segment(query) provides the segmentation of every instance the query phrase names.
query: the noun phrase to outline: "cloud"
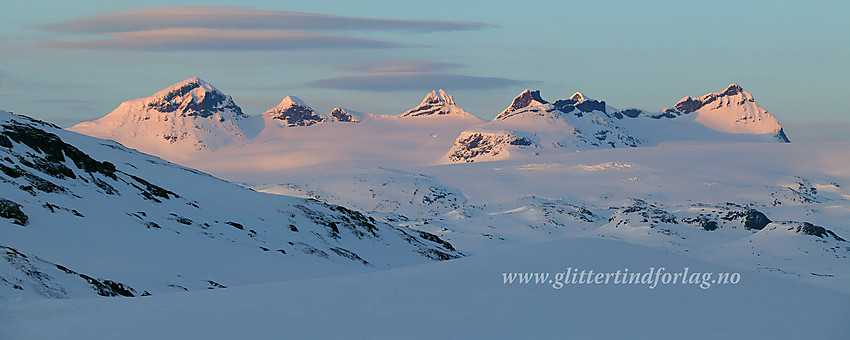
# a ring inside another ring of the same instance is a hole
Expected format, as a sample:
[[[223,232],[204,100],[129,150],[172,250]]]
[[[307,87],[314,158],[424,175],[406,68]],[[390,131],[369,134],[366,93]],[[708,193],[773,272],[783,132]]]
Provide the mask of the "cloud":
[[[337,69],[347,71],[370,72],[432,72],[440,70],[456,68],[462,67],[463,65],[455,63],[427,61],[423,60],[383,60],[377,61],[345,64]]]
[[[438,88],[454,90],[481,90],[501,88],[516,86],[525,83],[517,80],[495,77],[485,77],[425,72],[383,72],[360,75],[338,77],[314,81],[306,85],[319,88],[365,91],[411,91],[432,90]]]
[[[240,30],[197,28],[170,28],[163,29],[128,32],[106,33],[104,38],[78,41],[47,42],[43,46],[53,48],[152,51],[227,51],[325,49],[360,48],[388,48],[401,46],[394,43],[376,40],[341,36],[324,35],[301,31],[283,30]]]
[[[66,104],[94,104],[99,102],[91,100],[79,99],[38,99],[31,101],[37,103],[45,103]]]
[[[51,31],[67,33],[108,33],[159,30],[178,27],[189,28],[204,28],[228,30],[236,29],[243,30],[295,30],[318,31],[366,31],[371,30],[413,32],[423,33],[474,30],[488,28],[494,25],[474,22],[427,20],[415,20],[364,18],[297,12],[269,10],[260,10],[231,7],[175,7],[146,9],[123,13],[102,15],[75,19],[58,23],[44,25],[40,27]]]

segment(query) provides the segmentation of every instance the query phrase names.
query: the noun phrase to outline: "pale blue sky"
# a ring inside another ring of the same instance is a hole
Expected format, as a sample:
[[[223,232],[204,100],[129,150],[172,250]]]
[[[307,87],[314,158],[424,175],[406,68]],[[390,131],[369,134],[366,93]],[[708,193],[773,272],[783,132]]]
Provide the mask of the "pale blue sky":
[[[798,2],[782,1],[539,1],[535,2],[451,1],[404,2],[392,1],[90,1],[63,2],[35,1],[5,1],[0,4],[0,108],[41,118],[63,125],[104,116],[124,100],[147,96],[186,77],[199,76],[233,97],[246,113],[259,114],[289,95],[296,95],[323,113],[335,106],[376,113],[399,113],[417,104],[429,89],[441,86],[453,94],[458,105],[488,120],[509,104],[511,99],[525,88],[540,89],[544,99],[555,100],[579,91],[615,106],[660,110],[683,98],[721,90],[734,81],[753,94],[759,104],[783,121],[849,121],[850,77],[850,3],[845,1]],[[170,7],[203,6],[228,6],[232,8],[177,12]],[[287,13],[304,12],[321,16]]]

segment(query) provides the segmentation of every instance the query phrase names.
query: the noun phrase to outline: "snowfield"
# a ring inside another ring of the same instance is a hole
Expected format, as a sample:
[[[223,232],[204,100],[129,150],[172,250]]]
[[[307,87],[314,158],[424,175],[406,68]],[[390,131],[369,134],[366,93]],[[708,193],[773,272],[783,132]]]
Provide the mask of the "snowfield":
[[[650,290],[646,285],[566,285],[556,290],[550,285],[504,284],[502,273],[515,271],[560,272],[571,266],[601,271],[640,270],[662,266],[670,270],[689,270],[718,273],[738,270],[640,246],[599,239],[568,238],[496,251],[448,262],[394,269],[370,274],[267,284],[126,299],[47,300],[5,303],[0,313],[0,332],[11,338],[42,339],[69,338],[90,339],[129,338],[242,338],[265,339],[292,338],[353,339],[395,338],[416,339],[451,338],[518,338],[534,336],[545,338],[589,337],[594,338],[694,338],[793,338],[842,339],[850,330],[846,318],[850,305],[849,295],[741,269],[741,281],[735,285],[717,285],[704,290],[694,285],[660,285]]]

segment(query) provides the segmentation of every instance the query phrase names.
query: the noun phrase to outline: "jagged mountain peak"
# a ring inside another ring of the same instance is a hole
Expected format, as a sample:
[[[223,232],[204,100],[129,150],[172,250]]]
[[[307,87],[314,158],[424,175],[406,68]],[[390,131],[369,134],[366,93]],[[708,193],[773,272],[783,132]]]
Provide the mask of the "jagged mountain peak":
[[[448,105],[455,105],[454,101],[452,96],[442,89],[438,89],[440,90],[435,90],[428,93],[421,103],[420,105],[428,103],[436,104],[437,103],[442,103]]]
[[[326,120],[320,116],[309,106],[305,102],[299,98],[294,96],[286,96],[279,104],[261,114],[267,118],[275,121],[279,121],[280,125],[285,127],[302,126],[308,126],[323,122]]]
[[[240,125],[248,118],[232,98],[197,76],[176,83],[147,97],[125,101],[109,114],[95,121],[83,122],[68,129],[73,131],[97,137],[112,139],[145,152],[152,152],[164,148],[173,149],[175,144],[186,145],[195,150],[216,149],[245,138],[245,133]]]
[[[723,91],[706,94],[698,98],[686,97],[677,102],[673,107],[665,109],[662,115],[655,116],[655,118],[673,118],[688,114],[696,114],[695,120],[699,123],[717,131],[732,133],[761,134],[774,134],[774,138],[780,142],[789,142],[776,118],[758,105],[751,94],[745,91],[740,85],[733,83]]]
[[[500,113],[494,120],[500,120],[512,116],[518,111],[528,107],[548,104],[548,102],[540,97],[540,90],[534,90],[526,89],[513,99],[511,105]]]
[[[575,92],[569,99],[581,102],[579,101],[584,101],[588,99],[590,99],[584,95],[584,94],[580,92]]]
[[[333,121],[342,122],[349,122],[358,123],[361,121],[358,117],[359,113],[354,112],[340,107],[336,107],[331,111],[330,116]]]
[[[596,100],[588,97],[581,92],[576,92],[568,99],[557,100],[553,105],[560,111],[566,113],[572,113],[576,108],[580,112],[574,114],[578,117],[582,117],[584,113],[588,113],[594,111],[599,111],[607,114],[606,102],[600,100]]]
[[[299,98],[295,96],[287,96],[283,98],[283,100],[274,108],[286,108],[295,105],[299,105],[305,107],[310,108],[304,101]]]
[[[153,94],[149,97],[141,99],[145,108],[155,111],[165,113],[175,112],[185,116],[209,117],[217,113],[226,119],[231,118],[242,118],[244,115],[241,109],[233,101],[231,97],[226,95],[210,84],[198,77],[193,77],[174,84]]]
[[[201,88],[203,90],[213,92],[219,92],[216,88],[207,82],[196,76],[178,82],[159,91],[154,94],[153,97],[164,97],[170,95],[176,95],[180,93],[185,93],[189,91],[197,88]]]
[[[731,83],[722,93],[722,95],[728,96],[735,95],[739,93],[743,93],[745,92],[743,88],[739,85],[735,83]]]
[[[752,95],[744,90],[740,85],[733,83],[724,90],[719,92],[709,93],[698,98],[694,98],[690,96],[685,97],[676,103],[673,107],[665,109],[664,112],[673,113],[689,113],[697,111],[711,103],[723,98],[728,98],[735,97],[728,101],[739,106],[749,102],[754,102],[754,99]]]
[[[401,114],[400,117],[412,117],[435,116],[445,116],[449,115],[454,116],[473,116],[457,106],[456,106],[452,96],[442,89],[434,90],[427,94],[419,105]]]
[[[536,90],[524,89],[518,96],[514,98],[510,107],[511,108],[517,109],[535,105],[547,104],[548,102],[540,97],[540,90]]]

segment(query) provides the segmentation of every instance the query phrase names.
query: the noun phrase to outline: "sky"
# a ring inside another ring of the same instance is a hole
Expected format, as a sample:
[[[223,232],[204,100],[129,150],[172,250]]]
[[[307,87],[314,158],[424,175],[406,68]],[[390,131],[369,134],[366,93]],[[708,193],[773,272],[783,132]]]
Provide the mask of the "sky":
[[[124,101],[147,96],[183,79],[198,76],[234,98],[246,114],[260,114],[292,94],[323,113],[337,106],[363,112],[397,114],[415,106],[433,89],[443,88],[453,95],[457,105],[482,118],[491,120],[524,89],[539,89],[543,98],[551,101],[568,97],[578,91],[618,108],[635,107],[657,112],[685,97],[720,91],[735,82],[753,95],[758,103],[783,122],[850,123],[850,19],[850,1],[537,1],[513,2],[432,0],[425,2],[373,1],[158,1],[84,0],[69,2],[35,0],[0,2],[0,109],[24,114],[66,126],[104,116]]]

